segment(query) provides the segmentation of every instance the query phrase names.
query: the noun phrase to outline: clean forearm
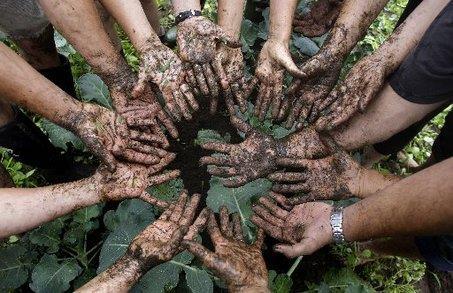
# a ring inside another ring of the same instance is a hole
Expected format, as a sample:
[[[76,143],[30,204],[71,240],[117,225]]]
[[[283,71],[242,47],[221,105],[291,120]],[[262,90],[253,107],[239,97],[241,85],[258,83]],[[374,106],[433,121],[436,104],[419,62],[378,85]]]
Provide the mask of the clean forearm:
[[[64,127],[72,129],[74,125],[70,123],[82,110],[82,104],[71,97],[35,70],[20,57],[5,45],[1,42],[0,47],[0,58],[2,65],[0,68],[0,95],[12,103],[17,104],[54,122]]]
[[[150,41],[161,43],[157,35],[153,30],[148,20],[141,4],[139,0],[101,0],[103,5],[122,27],[130,39],[136,49],[141,53],[145,47],[148,47]]]
[[[344,231],[346,239],[350,241],[360,241],[382,237],[451,234],[453,230],[453,184],[451,179],[451,172],[453,168],[453,157],[404,179],[355,204],[348,207],[344,210]]]
[[[286,0],[282,1],[278,0],[270,0],[270,14],[269,35],[269,39],[280,41],[284,42],[285,44],[289,44],[289,40],[291,35],[293,19],[298,0]]]
[[[173,7],[173,11],[175,15],[179,14],[181,12],[191,10],[201,10],[200,0],[172,0],[171,2]]]
[[[386,69],[388,74],[394,71],[401,63],[406,56],[418,43],[427,29],[435,18],[450,0],[424,0],[417,7],[400,26],[395,31],[390,37],[374,54],[382,55],[382,60],[385,60],[387,64]]]
[[[76,49],[80,52],[97,74],[98,74],[108,83],[109,80],[116,77],[118,73],[127,68],[127,64],[112,44],[104,28],[93,0],[80,0],[76,1],[64,0],[39,0],[39,3],[52,23]]]
[[[241,25],[243,17],[243,12],[246,0],[218,0],[218,25],[220,26],[233,37],[239,37],[241,29]]]
[[[28,188],[4,188],[0,189],[0,220],[0,238],[24,232],[69,213],[81,208],[89,206],[100,202],[98,178],[93,176],[89,178],[75,182],[56,185],[46,187]]]
[[[146,270],[142,269],[142,264],[135,258],[128,253],[126,253],[110,267],[82,287],[74,292],[128,292],[130,289],[139,279]]]

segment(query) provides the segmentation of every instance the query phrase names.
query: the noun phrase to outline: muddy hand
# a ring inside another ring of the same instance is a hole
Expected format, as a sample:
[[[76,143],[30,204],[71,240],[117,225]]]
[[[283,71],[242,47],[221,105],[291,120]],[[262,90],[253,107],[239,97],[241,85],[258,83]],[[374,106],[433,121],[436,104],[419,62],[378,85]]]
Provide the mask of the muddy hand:
[[[307,255],[311,254],[327,244],[332,243],[332,233],[330,225],[330,215],[333,207],[324,203],[307,203],[294,206],[288,205],[283,196],[278,194],[271,193],[272,197],[260,197],[259,204],[253,207],[254,213],[251,220],[254,224],[261,228],[270,236],[285,243],[278,244],[274,248],[275,251],[282,253],[291,258],[303,255]]]
[[[128,254],[143,261],[145,269],[151,267],[172,259],[177,253],[181,251],[181,242],[189,230],[189,227],[193,222],[198,204],[200,199],[200,195],[193,195],[190,199],[184,190],[176,203],[171,204],[169,208],[163,212],[161,216],[137,236],[133,240],[128,249],[127,254]]]
[[[309,12],[306,14],[296,15],[296,16],[293,22],[294,30],[296,32],[302,33],[305,37],[314,37],[321,36],[328,32],[332,27],[336,20],[339,14],[342,2],[342,0],[321,0],[315,2],[310,8]]]
[[[180,119],[181,115],[188,120],[192,118],[191,112],[198,110],[198,104],[193,95],[191,90],[185,81],[185,75],[181,61],[175,53],[169,48],[164,45],[158,40],[153,41],[149,40],[147,48],[141,48],[141,62],[139,76],[139,81],[134,91],[135,97],[144,91],[147,84],[150,81],[156,84],[162,93],[169,111],[176,119]]]
[[[271,109],[272,114],[272,118],[277,119],[283,99],[283,80],[285,70],[293,76],[299,78],[305,77],[304,72],[300,70],[293,61],[289,51],[288,45],[278,41],[270,39],[264,44],[259,56],[255,75],[259,84],[259,90],[257,100],[255,106],[255,115],[258,116],[261,121],[264,120],[269,109]]]
[[[261,252],[261,248],[263,240],[263,231],[260,229],[255,243],[251,245],[245,243],[243,234],[242,225],[238,214],[233,214],[230,222],[228,211],[224,206],[220,211],[220,229],[213,213],[211,213],[208,224],[208,230],[211,240],[214,245],[215,252],[210,251],[201,244],[193,241],[184,240],[183,245],[217,276],[225,282],[230,292],[270,292],[268,288],[268,275],[265,263]]]
[[[214,151],[221,154],[214,154],[210,156],[201,157],[200,163],[204,165],[208,165],[208,172],[214,176],[222,177],[221,181],[224,186],[229,187],[238,187],[243,185],[258,178],[265,177],[271,172],[276,170],[275,160],[277,156],[277,143],[271,136],[264,134],[252,129],[249,125],[242,121],[240,122],[233,122],[239,130],[246,133],[246,139],[241,143],[235,145],[221,142],[209,142],[202,145],[204,149]]]
[[[176,178],[181,174],[178,170],[163,171],[168,164],[174,160],[175,154],[171,153],[167,153],[158,164],[150,166],[145,166],[137,164],[125,163],[118,163],[115,172],[112,173],[102,166],[98,169],[95,176],[100,176],[100,195],[101,201],[116,201],[128,198],[138,198],[144,201],[162,208],[166,208],[168,204],[167,202],[160,200],[149,194],[145,191],[148,187],[160,184]]]
[[[382,87],[388,74],[385,64],[378,56],[370,55],[359,61],[350,71],[345,78],[327,98],[324,102],[319,105],[319,109],[322,113],[320,118],[316,123],[317,130],[330,130],[336,127],[346,121],[356,113],[364,111],[369,103],[378,93]]]
[[[198,16],[186,20],[178,24],[177,39],[177,43],[179,47],[179,53],[181,60],[185,63],[186,79],[190,86],[198,92],[213,99],[211,102],[211,113],[215,109],[220,90],[219,88],[220,80],[219,76],[215,74],[215,70],[213,66],[213,62],[217,53],[217,46],[222,43],[229,48],[238,48],[242,46],[237,38],[232,37],[228,34],[219,26],[202,16]]]

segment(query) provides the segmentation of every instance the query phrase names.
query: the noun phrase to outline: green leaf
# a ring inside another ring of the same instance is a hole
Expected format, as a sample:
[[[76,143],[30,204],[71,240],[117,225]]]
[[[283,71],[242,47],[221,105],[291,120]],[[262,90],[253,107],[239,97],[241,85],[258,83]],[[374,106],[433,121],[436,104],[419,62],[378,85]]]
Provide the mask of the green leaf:
[[[273,293],[287,293],[291,292],[291,288],[293,283],[291,277],[285,274],[280,274],[275,277],[275,278],[270,286]]]
[[[180,193],[184,188],[184,186],[183,182],[181,178],[177,178],[169,181],[162,184],[150,187],[147,191],[154,196],[159,199],[167,201],[172,201],[178,198]]]
[[[90,222],[91,219],[99,217],[101,215],[104,204],[96,204],[98,205],[93,205],[79,210],[73,213],[73,221],[81,224]]]
[[[185,251],[175,256],[172,260],[154,267],[143,276],[140,281],[137,285],[133,287],[132,292],[162,293],[169,291],[177,286],[179,281],[179,276],[185,266],[187,266],[192,260],[194,256],[186,251]]]
[[[67,151],[68,147],[68,144],[72,144],[76,150],[84,150],[84,144],[80,138],[79,138],[71,132],[45,119],[41,119],[41,126],[48,135],[50,140],[55,147],[60,148]]]
[[[221,206],[226,206],[230,213],[238,212],[241,218],[242,223],[249,240],[253,239],[253,235],[247,224],[248,224],[252,213],[251,204],[252,206],[252,199],[258,198],[268,193],[272,185],[270,181],[266,179],[258,179],[238,188],[227,188],[222,185],[219,178],[213,176],[210,181],[210,188],[207,193],[206,204],[210,208],[215,212],[218,212]]]
[[[108,88],[101,79],[100,77],[92,73],[88,73],[83,75],[77,80],[77,84],[80,91],[80,96],[83,101],[87,101],[91,102],[93,101],[100,105],[110,109],[112,109],[112,105]]]
[[[0,290],[10,290],[18,288],[26,282],[28,278],[28,271],[30,263],[24,262],[23,258],[26,253],[26,248],[20,245],[13,245],[9,246],[3,247],[0,250],[0,280],[2,280],[0,283]]]
[[[302,36],[298,36],[294,33],[292,37],[292,42],[295,47],[298,48],[301,53],[305,55],[312,56],[316,54],[319,50],[319,48],[316,43],[309,38]]]
[[[323,282],[319,285],[310,289],[316,289],[321,292],[330,292],[330,290],[325,291],[326,287],[328,288],[343,288],[340,292],[361,293],[367,293],[376,292],[352,270],[348,268],[343,268],[339,269],[330,269],[323,277]]]
[[[49,255],[47,254],[42,257],[40,261],[33,270],[32,275],[32,282],[29,287],[35,292],[66,292],[70,287],[70,282],[76,278],[81,273],[81,269],[75,260],[64,261],[59,263],[57,257],[54,255]]]
[[[31,243],[37,245],[47,247],[47,253],[54,253],[58,251],[61,240],[60,235],[64,226],[64,223],[62,219],[56,219],[56,220],[45,224],[35,229],[29,233],[29,239]]]
[[[254,44],[258,36],[258,32],[259,30],[258,26],[251,21],[245,18],[242,22],[241,27],[241,31],[240,38],[242,45],[242,51],[245,52],[249,51]]]
[[[226,134],[223,138],[221,134],[214,130],[208,129],[202,129],[198,131],[197,136],[197,137],[194,142],[196,145],[200,145],[204,144],[208,142],[229,142],[231,138],[230,134]]]
[[[194,267],[187,267],[187,266],[183,268],[186,275],[186,281],[188,286],[191,290],[194,293],[208,293],[213,292],[213,283],[210,276],[209,275],[205,270]]]
[[[110,211],[105,214],[104,221],[107,228],[112,231],[103,244],[99,259],[99,265],[97,271],[98,274],[103,271],[111,265],[126,252],[127,248],[134,237],[138,234],[153,221],[155,218],[152,205],[149,204],[137,199],[132,199],[121,202],[116,211]]]

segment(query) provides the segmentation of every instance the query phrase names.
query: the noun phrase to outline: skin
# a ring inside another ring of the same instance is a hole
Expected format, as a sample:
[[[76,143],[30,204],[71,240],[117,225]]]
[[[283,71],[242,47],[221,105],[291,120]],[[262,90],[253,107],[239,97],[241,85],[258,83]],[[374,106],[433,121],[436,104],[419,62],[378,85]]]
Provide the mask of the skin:
[[[0,165],[0,188],[4,188],[13,187],[14,185],[14,184],[11,177],[8,172],[3,165]]]
[[[207,226],[209,235],[214,246],[215,252],[210,251],[201,244],[195,241],[183,240],[184,247],[197,257],[203,264],[226,283],[229,292],[271,292],[268,288],[268,275],[266,267],[261,251],[264,234],[262,230],[258,231],[257,239],[253,245],[246,244],[243,234],[241,222],[238,214],[233,214],[230,222],[227,207],[221,207],[220,212],[220,229],[214,215],[211,213]]]
[[[407,55],[418,43],[427,29],[434,19],[449,1],[423,1],[395,31],[387,41],[377,50],[371,55],[364,58],[357,63],[347,75],[345,79],[318,107],[322,111],[322,116],[316,123],[317,130],[332,129],[339,125],[351,117],[358,111],[363,112],[370,102],[377,94],[381,89],[384,84],[385,80],[401,63]]]
[[[158,103],[149,84],[139,93],[134,94],[133,90],[137,82],[137,77],[131,70],[122,56],[112,43],[104,27],[94,2],[89,0],[73,1],[39,0],[40,5],[51,22],[88,62],[93,69],[103,80],[109,88],[114,106],[118,113],[137,112],[136,116],[140,123],[140,126],[150,128],[149,132],[160,132],[156,125],[160,124],[164,125],[173,137],[177,137],[178,133],[171,120]],[[84,29],[80,30],[81,25]]]
[[[291,57],[289,50],[289,44],[291,33],[294,14],[298,1],[294,0],[277,1],[273,0],[270,3],[270,15],[269,34],[268,39],[263,46],[259,55],[255,72],[255,77],[257,78],[259,86],[259,91],[255,107],[255,114],[262,122],[270,108],[272,113],[272,118],[277,119],[283,99],[283,79],[285,71],[297,78],[302,78],[305,74],[298,69]]]
[[[165,166],[174,159],[174,155],[161,164],[149,169],[143,166],[127,164],[119,164],[114,174],[102,167],[91,177],[78,181],[45,187],[29,188],[0,188],[0,207],[2,211],[0,218],[0,238],[24,232],[76,210],[102,202],[111,201],[117,201],[129,198],[139,198],[147,202],[160,207],[165,207],[169,204],[148,194],[145,190],[148,186],[159,184],[175,178],[179,176],[179,171],[171,171],[167,173],[161,173]]]
[[[453,182],[449,180],[450,172],[453,166],[453,159],[450,158],[406,178],[344,209],[343,222],[343,231],[347,241],[363,241],[385,237],[418,236],[451,234],[453,230],[451,219],[453,215],[453,209],[450,204],[453,199]],[[275,249],[289,257],[311,254],[322,247],[332,242],[332,233],[329,222],[332,206],[318,202],[299,205],[294,207],[302,209],[300,214],[307,218],[303,223],[304,229],[304,237],[299,243],[281,244]],[[253,222],[267,231],[275,230],[276,225],[269,220],[256,221],[252,216]],[[414,222],[414,216],[423,215]],[[283,199],[279,201],[285,206],[286,202]],[[288,242],[287,239],[281,238],[282,241]],[[285,225],[291,222],[285,221]],[[284,225],[282,229],[288,229]],[[310,205],[311,210],[307,209]]]
[[[194,98],[192,93],[188,86],[184,80],[184,73],[181,60],[178,57],[171,49],[162,44],[148,20],[144,10],[139,0],[130,1],[120,0],[100,0],[106,8],[113,16],[125,31],[134,46],[139,52],[141,60],[139,80],[135,89],[135,94],[140,95],[150,81],[154,83],[158,86],[162,93],[166,102],[166,105],[173,116],[179,119],[182,115],[187,119],[191,119],[190,111],[198,109],[198,105]]]
[[[357,43],[364,35],[369,26],[389,0],[380,0],[376,1],[372,0],[365,1],[357,0],[347,0],[343,3],[338,17],[332,29],[328,38],[319,52],[302,65],[300,69],[304,74],[304,78],[294,83],[289,91],[292,98],[288,99],[282,107],[279,114],[280,119],[286,118],[286,127],[290,128],[295,125],[302,128],[304,120],[313,121],[319,114],[317,108],[319,103],[321,103],[333,88],[338,79],[343,62]]]
[[[321,0],[315,2],[310,8],[309,12],[306,14],[296,14],[295,18],[293,22],[294,30],[296,32],[302,33],[305,37],[316,37],[321,36],[328,32],[331,28],[335,22],[339,14],[341,6],[343,0]]]
[[[143,144],[147,142],[154,143],[158,138],[154,135],[148,135],[142,136],[140,132],[129,130],[123,118],[113,112],[99,106],[80,102],[74,99],[41,75],[4,44],[0,44],[0,58],[3,65],[0,70],[0,95],[10,103],[14,103],[42,116],[59,125],[72,131],[82,139],[90,151],[97,156],[113,171],[117,162],[116,157],[122,158],[130,161],[151,164],[158,163],[161,157],[165,156],[165,151]]]
[[[132,287],[141,277],[145,273],[153,267],[162,263],[170,260],[178,253],[182,251],[180,244],[183,239],[191,240],[203,229],[207,220],[209,213],[203,211],[194,222],[195,213],[201,196],[195,193],[190,199],[185,191],[180,196],[178,201],[169,207],[160,217],[134,238],[124,256],[117,260],[113,265],[76,291],[77,292],[128,292]]]

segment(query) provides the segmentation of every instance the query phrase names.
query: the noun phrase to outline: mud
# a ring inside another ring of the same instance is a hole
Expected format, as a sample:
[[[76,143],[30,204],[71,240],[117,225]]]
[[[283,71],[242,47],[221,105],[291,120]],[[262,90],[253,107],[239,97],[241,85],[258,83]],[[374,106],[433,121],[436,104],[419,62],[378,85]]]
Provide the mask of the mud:
[[[333,25],[337,18],[339,14],[342,2],[342,0],[322,0],[314,3],[307,14],[296,15],[294,21],[293,20],[294,31],[299,32],[303,34],[308,37],[315,37],[320,36],[328,32]]]

